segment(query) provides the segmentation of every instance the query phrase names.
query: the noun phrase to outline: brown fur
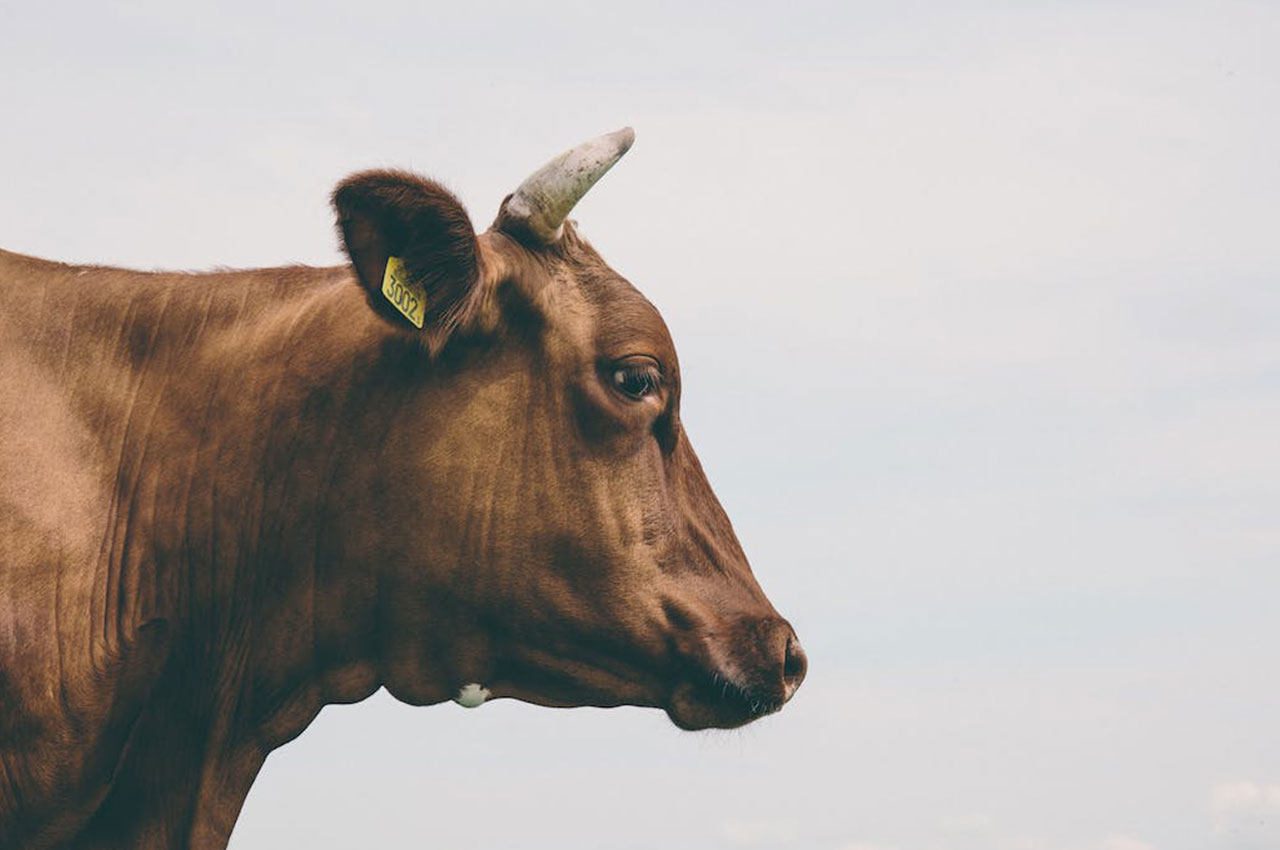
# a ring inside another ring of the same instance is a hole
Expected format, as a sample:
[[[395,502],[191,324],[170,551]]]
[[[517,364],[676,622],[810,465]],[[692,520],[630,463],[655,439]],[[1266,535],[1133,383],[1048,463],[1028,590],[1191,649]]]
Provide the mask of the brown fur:
[[[535,249],[494,230],[477,236],[457,200],[434,183],[398,172],[366,172],[341,183],[333,198],[353,267],[267,269],[199,274],[149,273],[54,263],[0,251],[0,700],[0,847],[223,847],[265,755],[301,733],[325,703],[359,701],[382,685],[411,704],[440,703],[475,681],[501,696],[553,705],[660,706],[681,727],[735,726],[781,706],[803,676],[803,654],[753,578],[727,518],[702,473],[679,418],[680,366],[658,312],[568,226],[561,244]],[[386,255],[401,255],[430,294],[428,328],[421,334],[379,300]],[[617,364],[637,355],[659,364],[662,386],[643,400],[622,395],[610,381]]]

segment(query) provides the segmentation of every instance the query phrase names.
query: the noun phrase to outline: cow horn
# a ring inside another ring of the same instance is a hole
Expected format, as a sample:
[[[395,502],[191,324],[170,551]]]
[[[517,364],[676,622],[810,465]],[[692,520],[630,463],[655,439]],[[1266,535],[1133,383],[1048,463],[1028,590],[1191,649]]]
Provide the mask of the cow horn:
[[[581,144],[561,154],[548,162],[527,178],[506,201],[499,212],[495,227],[504,232],[529,234],[543,244],[550,245],[562,236],[564,220],[575,205],[586,193],[630,148],[634,140],[634,132],[629,126]]]

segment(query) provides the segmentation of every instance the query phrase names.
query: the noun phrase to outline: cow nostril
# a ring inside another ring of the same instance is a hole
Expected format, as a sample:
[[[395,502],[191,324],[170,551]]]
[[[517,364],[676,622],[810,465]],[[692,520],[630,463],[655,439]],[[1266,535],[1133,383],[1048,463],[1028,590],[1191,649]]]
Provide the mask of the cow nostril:
[[[792,634],[787,639],[783,669],[783,679],[786,699],[790,698],[799,687],[805,676],[807,669],[807,657],[797,638]]]

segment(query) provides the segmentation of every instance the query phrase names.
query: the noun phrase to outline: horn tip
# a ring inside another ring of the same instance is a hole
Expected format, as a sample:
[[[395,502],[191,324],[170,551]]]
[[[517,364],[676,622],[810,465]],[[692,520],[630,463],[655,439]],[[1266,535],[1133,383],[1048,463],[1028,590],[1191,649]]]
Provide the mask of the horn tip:
[[[630,126],[626,126],[607,135],[617,144],[621,153],[625,153],[633,145],[635,138],[635,130]]]

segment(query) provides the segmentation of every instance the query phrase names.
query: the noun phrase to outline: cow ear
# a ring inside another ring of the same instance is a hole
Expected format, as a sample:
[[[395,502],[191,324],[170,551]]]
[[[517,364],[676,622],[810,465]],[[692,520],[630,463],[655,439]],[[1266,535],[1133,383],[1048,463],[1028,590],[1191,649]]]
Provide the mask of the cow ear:
[[[420,331],[432,354],[438,353],[452,335],[471,322],[478,308],[480,275],[477,237],[466,211],[456,197],[437,183],[404,171],[378,170],[354,174],[336,187],[332,196],[339,232],[357,275],[374,309],[387,320],[409,331]]]

